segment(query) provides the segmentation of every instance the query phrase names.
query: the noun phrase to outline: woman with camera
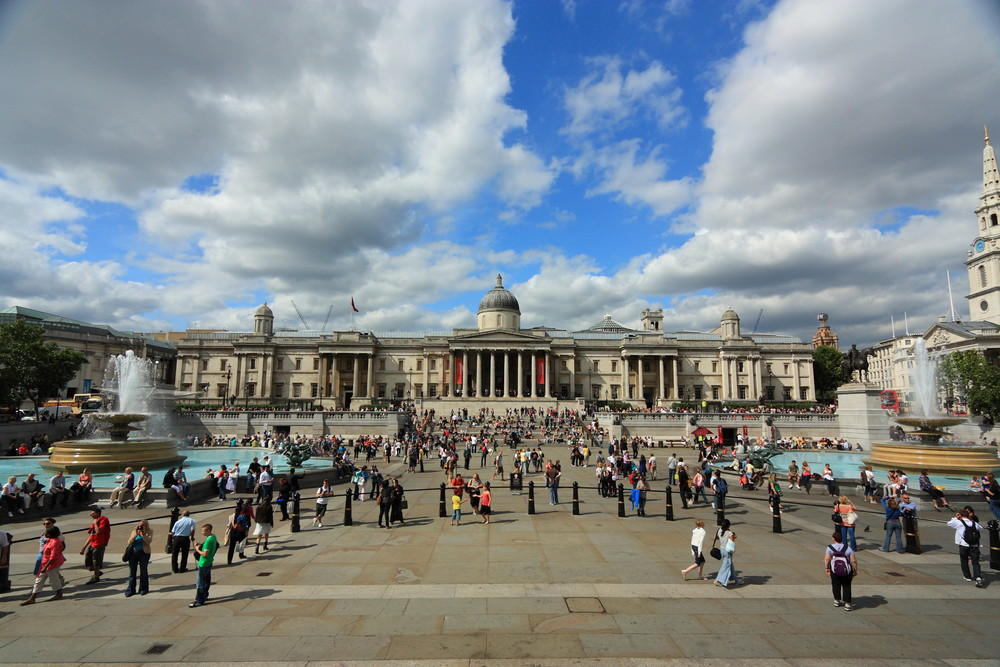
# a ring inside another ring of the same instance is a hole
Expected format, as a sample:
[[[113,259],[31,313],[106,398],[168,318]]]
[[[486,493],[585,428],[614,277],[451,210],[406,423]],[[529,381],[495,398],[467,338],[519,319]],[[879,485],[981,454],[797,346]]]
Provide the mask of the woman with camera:
[[[139,574],[138,591],[139,595],[145,595],[149,592],[148,571],[148,565],[151,555],[151,548],[153,536],[153,532],[147,520],[143,519],[135,527],[130,535],[128,545],[131,549],[128,555],[129,575],[125,597],[130,597],[136,593],[136,579],[137,569]]]

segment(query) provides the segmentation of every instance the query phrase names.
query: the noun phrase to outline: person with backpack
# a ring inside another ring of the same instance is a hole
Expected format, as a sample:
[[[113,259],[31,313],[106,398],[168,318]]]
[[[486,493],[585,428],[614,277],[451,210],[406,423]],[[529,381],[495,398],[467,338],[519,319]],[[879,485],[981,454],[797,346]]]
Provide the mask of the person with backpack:
[[[826,572],[831,578],[832,589],[835,607],[844,606],[846,611],[854,611],[851,586],[853,577],[857,574],[858,568],[855,553],[849,546],[844,544],[840,532],[834,532],[832,536],[833,543],[826,548],[824,559]]]
[[[718,512],[720,508],[724,510],[726,496],[728,492],[728,485],[725,479],[723,478],[720,470],[716,469],[711,480],[711,486],[714,492],[715,498],[714,508]]]
[[[975,581],[976,588],[982,588],[983,586],[979,561],[981,537],[983,528],[978,522],[976,516],[967,508],[958,512],[953,518],[948,521],[947,525],[955,530],[955,543],[959,546],[960,564],[965,581]],[[971,560],[971,572],[969,564]]]

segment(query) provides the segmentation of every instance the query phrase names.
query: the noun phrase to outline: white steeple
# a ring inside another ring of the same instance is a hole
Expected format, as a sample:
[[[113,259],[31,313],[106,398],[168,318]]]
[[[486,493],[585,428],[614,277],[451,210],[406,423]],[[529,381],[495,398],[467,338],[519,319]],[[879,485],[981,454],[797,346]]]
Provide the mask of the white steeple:
[[[1000,324],[1000,177],[994,148],[990,145],[988,128],[984,125],[983,176],[983,192],[975,212],[978,224],[978,235],[974,239],[968,252],[966,262],[970,287],[968,296],[971,320],[983,320]]]

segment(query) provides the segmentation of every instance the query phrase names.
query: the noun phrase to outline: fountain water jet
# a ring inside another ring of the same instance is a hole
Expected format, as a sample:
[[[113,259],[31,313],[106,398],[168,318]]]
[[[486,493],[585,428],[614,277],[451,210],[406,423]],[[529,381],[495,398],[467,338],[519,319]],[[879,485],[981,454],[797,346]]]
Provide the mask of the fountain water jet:
[[[159,467],[173,466],[187,459],[177,453],[177,445],[174,440],[151,437],[130,437],[132,432],[145,430],[139,424],[146,424],[154,412],[153,402],[158,393],[154,379],[155,363],[137,356],[130,350],[123,355],[116,355],[109,360],[103,392],[117,396],[117,411],[91,414],[88,418],[99,430],[107,432],[107,437],[60,441],[55,443],[49,461],[42,463],[41,468],[52,471],[63,470],[72,474],[87,468],[96,473],[122,470],[126,465],[137,469],[142,466]]]

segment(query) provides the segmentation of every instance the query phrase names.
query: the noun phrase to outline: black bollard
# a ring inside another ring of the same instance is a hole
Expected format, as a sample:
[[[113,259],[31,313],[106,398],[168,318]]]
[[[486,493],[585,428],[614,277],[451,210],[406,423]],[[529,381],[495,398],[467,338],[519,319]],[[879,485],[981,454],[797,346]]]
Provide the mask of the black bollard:
[[[300,522],[301,498],[300,494],[296,491],[292,497],[292,507],[290,532],[295,533],[301,531]]]
[[[907,514],[902,515],[902,525],[905,536],[905,549],[907,553],[917,554],[921,554],[921,548],[919,534],[919,526],[917,521],[914,516]]]
[[[528,490],[528,514],[533,515],[536,513],[535,508],[534,485],[534,480],[529,481]]]
[[[780,501],[780,497],[776,495],[772,499],[772,532],[781,534],[783,532],[781,520]]]
[[[572,487],[572,514],[577,517],[580,513],[579,506],[579,483],[574,481]]]
[[[624,493],[624,489],[623,484],[619,483],[618,486],[618,516],[622,518],[626,516],[625,510]]]
[[[995,570],[1000,570],[1000,523],[995,519],[989,521],[987,525],[990,534],[989,559],[989,568]]]
[[[442,482],[440,486],[439,517],[442,518],[446,518],[448,515],[446,508],[446,485]]]
[[[165,549],[165,553],[171,553],[172,549],[172,539],[171,535],[174,525],[180,516],[180,509],[176,506],[172,508],[170,514],[169,527],[167,532]]]
[[[345,495],[344,515],[343,524],[345,526],[353,526],[352,511],[352,494],[348,491]]]
[[[5,593],[11,590],[11,583],[9,576],[10,553],[11,549],[10,543],[12,542],[13,536],[9,533],[5,533],[7,546],[0,548],[0,593]]]
[[[674,521],[674,512],[672,498],[672,488],[669,486],[667,486],[665,495],[666,501],[666,521]]]
[[[715,496],[716,511],[717,517],[717,525],[722,525],[722,523],[725,519],[725,494]]]

